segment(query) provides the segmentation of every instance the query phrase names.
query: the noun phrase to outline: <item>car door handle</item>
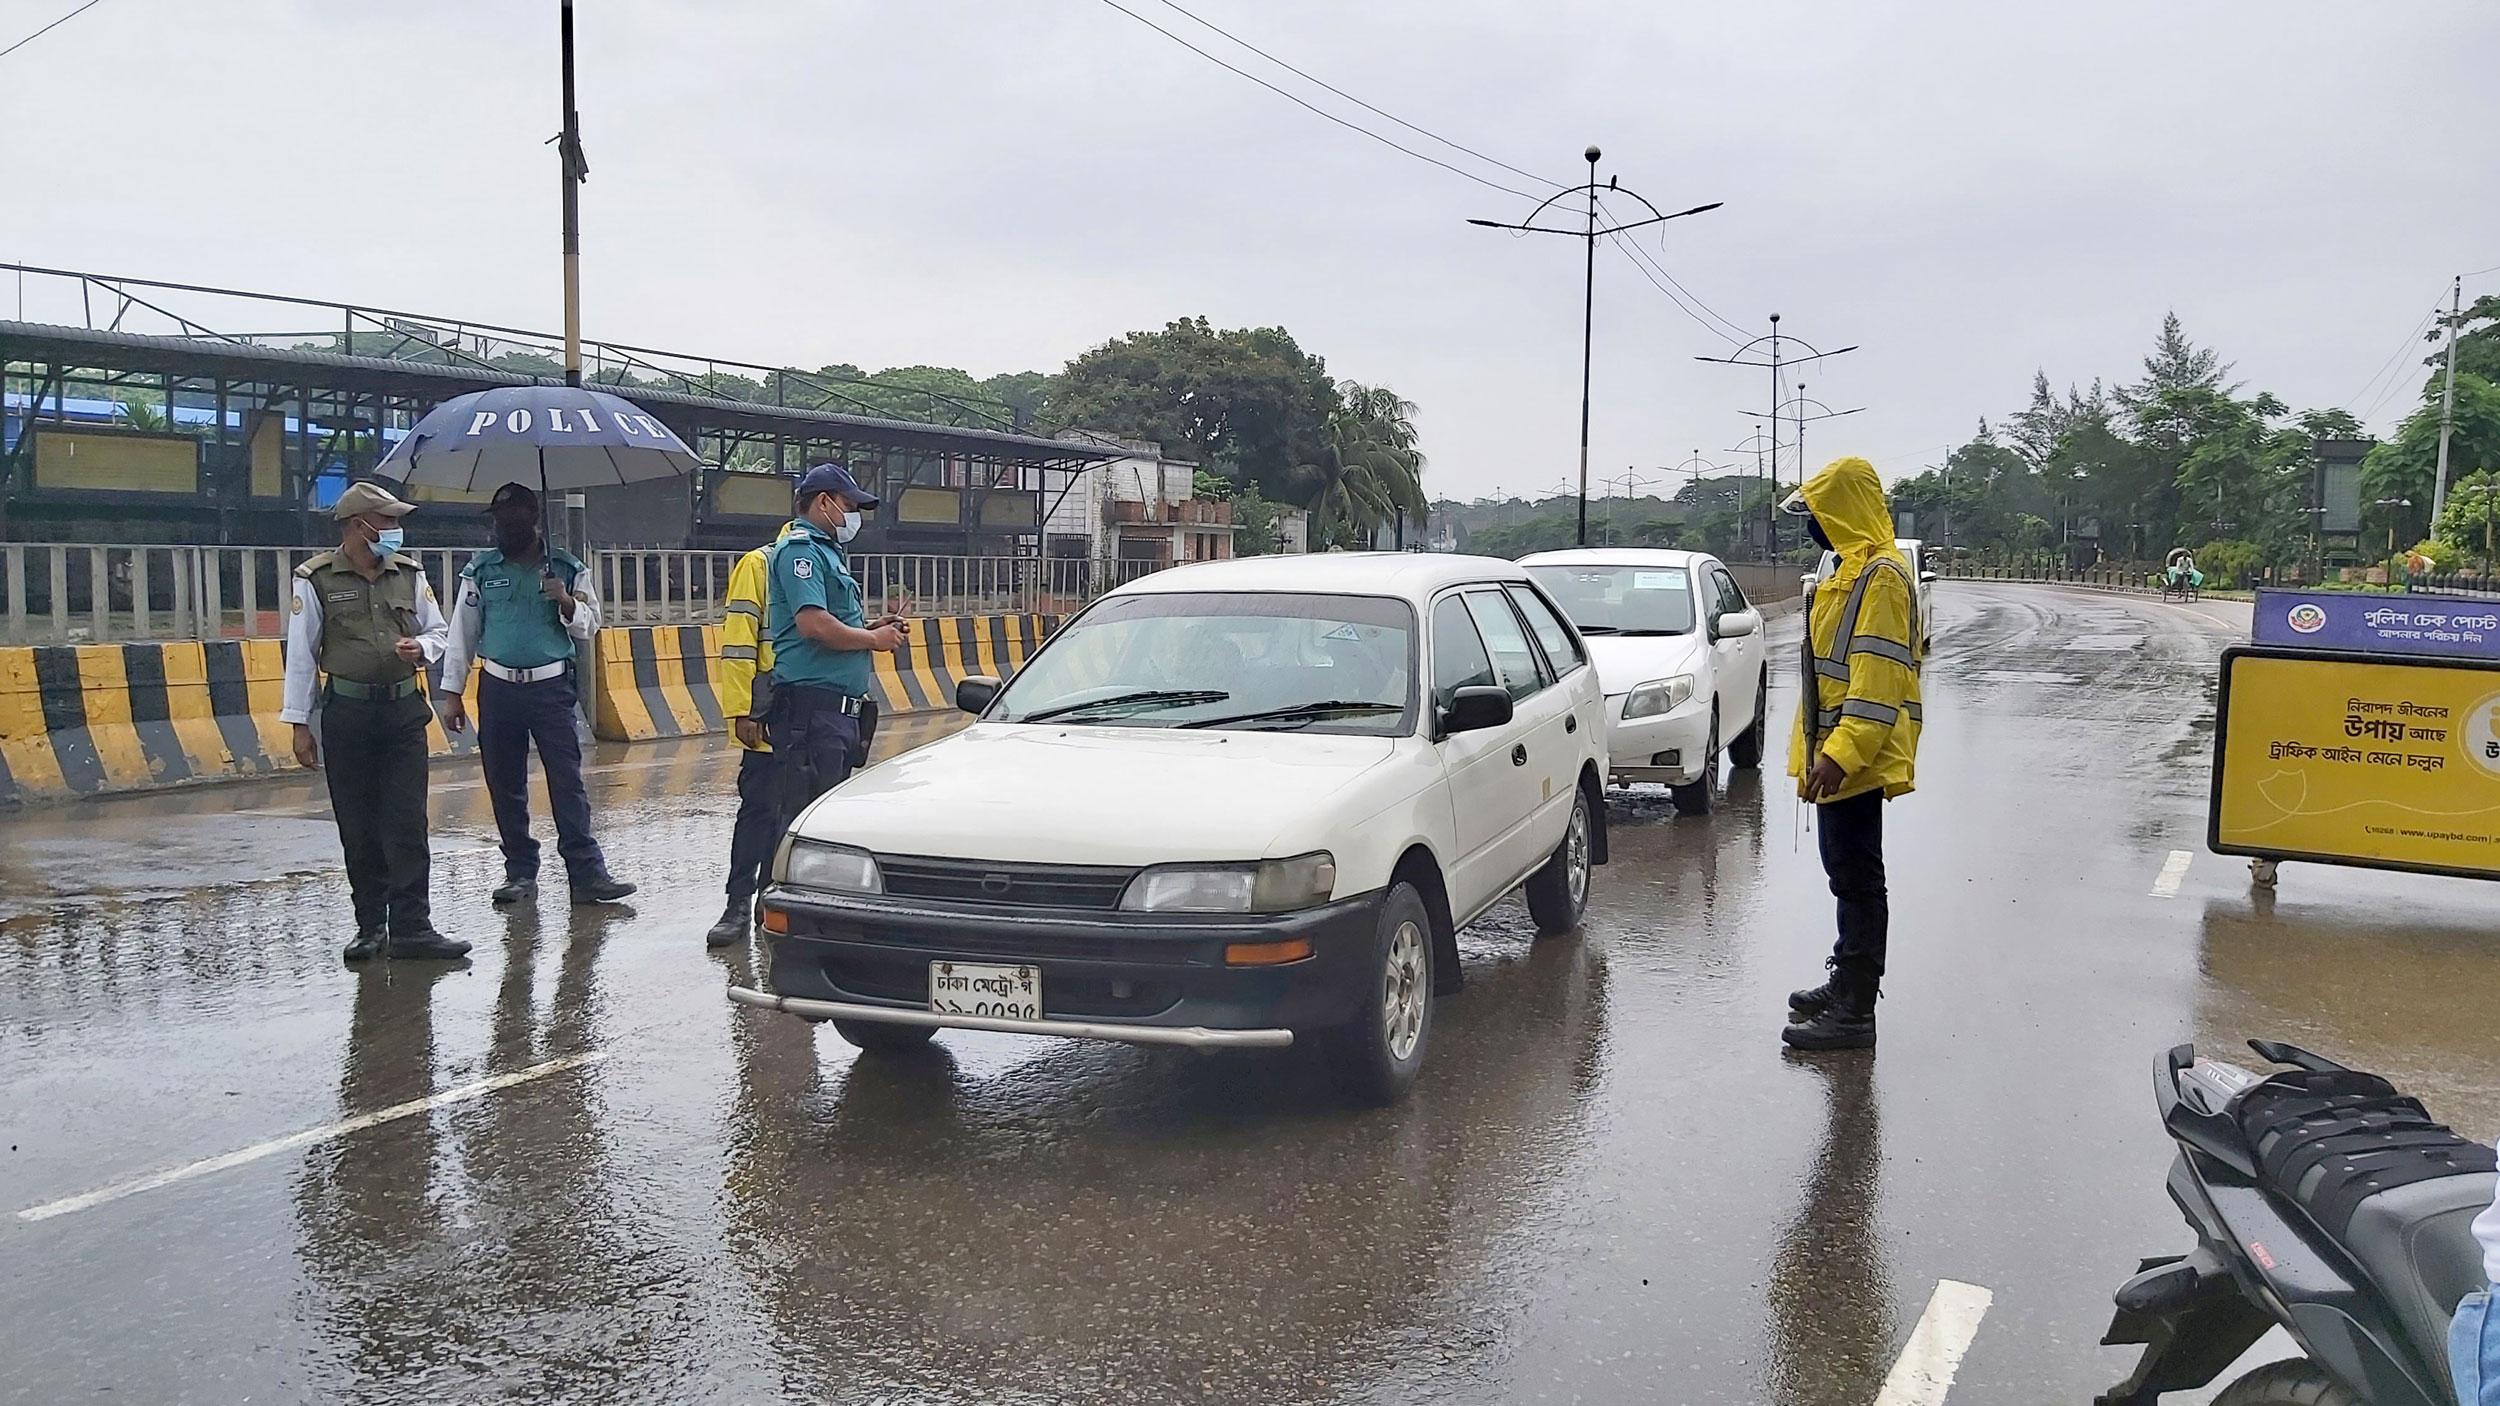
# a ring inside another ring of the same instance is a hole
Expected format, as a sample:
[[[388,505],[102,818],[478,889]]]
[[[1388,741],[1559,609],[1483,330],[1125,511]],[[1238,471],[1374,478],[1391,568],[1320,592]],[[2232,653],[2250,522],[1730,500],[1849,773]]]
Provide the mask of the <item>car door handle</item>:
[[[1576,715],[1566,715],[1566,733],[1576,733],[1578,726]]]
[[[1511,752],[1511,760],[1515,766],[1526,766],[1528,759],[1528,754],[1524,744],[1515,744]]]

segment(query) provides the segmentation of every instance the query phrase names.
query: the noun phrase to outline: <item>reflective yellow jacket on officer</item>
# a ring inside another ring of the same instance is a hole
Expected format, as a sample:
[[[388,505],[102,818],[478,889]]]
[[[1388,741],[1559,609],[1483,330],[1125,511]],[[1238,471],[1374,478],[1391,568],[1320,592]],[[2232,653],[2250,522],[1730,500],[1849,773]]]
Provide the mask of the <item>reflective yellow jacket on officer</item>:
[[[1918,737],[1923,720],[1919,678],[1921,633],[1916,620],[1916,589],[1911,568],[1896,547],[1890,511],[1874,467],[1862,457],[1838,459],[1805,482],[1800,492],[1806,507],[1822,525],[1840,561],[1829,578],[1817,583],[1808,624],[1815,707],[1800,708],[1790,753],[1790,774],[1802,780],[1809,764],[1807,725],[1813,722],[1819,751],[1841,766],[1845,779],[1830,801],[1879,789],[1893,797],[1913,790]]]
[[[774,661],[772,644],[764,629],[769,597],[769,559],[774,543],[747,551],[733,567],[728,583],[726,611],[720,633],[721,648],[716,689],[725,716],[732,719],[756,714],[759,684],[768,697]],[[771,751],[769,743],[758,743],[749,750]]]

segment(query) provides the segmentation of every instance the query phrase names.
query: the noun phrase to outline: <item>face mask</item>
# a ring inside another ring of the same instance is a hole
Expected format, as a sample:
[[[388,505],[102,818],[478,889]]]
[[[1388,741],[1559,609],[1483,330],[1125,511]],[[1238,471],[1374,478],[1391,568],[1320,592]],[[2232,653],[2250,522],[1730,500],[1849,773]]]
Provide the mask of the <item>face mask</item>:
[[[844,520],[835,530],[834,535],[838,544],[849,544],[857,535],[861,526],[859,517],[855,514],[846,513]]]
[[[373,549],[378,558],[387,561],[401,552],[404,547],[404,529],[395,525],[377,531]]]

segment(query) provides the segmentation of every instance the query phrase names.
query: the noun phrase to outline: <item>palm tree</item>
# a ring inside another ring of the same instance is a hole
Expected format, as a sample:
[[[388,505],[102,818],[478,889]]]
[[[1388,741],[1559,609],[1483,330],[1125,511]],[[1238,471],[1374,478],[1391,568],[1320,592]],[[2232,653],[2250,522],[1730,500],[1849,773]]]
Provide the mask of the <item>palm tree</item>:
[[[1327,421],[1327,441],[1316,463],[1302,466],[1297,474],[1317,526],[1328,536],[1369,534],[1384,524],[1395,522],[1401,547],[1406,517],[1427,515],[1430,509],[1420,482],[1425,457],[1415,448],[1414,405],[1385,387],[1368,387],[1350,380],[1338,383],[1340,404]]]

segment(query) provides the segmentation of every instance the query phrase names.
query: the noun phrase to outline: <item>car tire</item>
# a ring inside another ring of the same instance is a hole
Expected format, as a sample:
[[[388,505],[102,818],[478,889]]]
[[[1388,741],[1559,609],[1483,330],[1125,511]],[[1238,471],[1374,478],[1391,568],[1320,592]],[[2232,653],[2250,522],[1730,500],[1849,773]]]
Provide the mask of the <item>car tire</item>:
[[[874,1054],[902,1054],[921,1049],[928,1045],[937,1031],[933,1026],[886,1023],[881,1021],[850,1020],[835,1018],[830,1021],[836,1032],[845,1041],[864,1052]]]
[[[1568,933],[1580,926],[1588,898],[1594,842],[1594,822],[1586,788],[1574,785],[1574,800],[1565,836],[1545,865],[1532,874],[1524,886],[1524,897],[1540,937]]]
[[[1720,722],[1714,706],[1702,774],[1693,783],[1671,787],[1671,797],[1677,813],[1685,815],[1706,815],[1713,807],[1720,752]]]
[[[1364,967],[1372,976],[1354,1018],[1328,1032],[1324,1041],[1336,1081],[1351,1100],[1371,1107],[1398,1103],[1411,1089],[1428,1053],[1434,1013],[1435,937],[1429,909],[1413,885],[1401,881],[1391,887],[1379,910],[1373,960]]]
[[[1757,703],[1752,722],[1744,733],[1729,746],[1729,759],[1735,767],[1750,769],[1759,768],[1763,761],[1767,739],[1767,708],[1768,672],[1766,667],[1761,676],[1757,691]]]

